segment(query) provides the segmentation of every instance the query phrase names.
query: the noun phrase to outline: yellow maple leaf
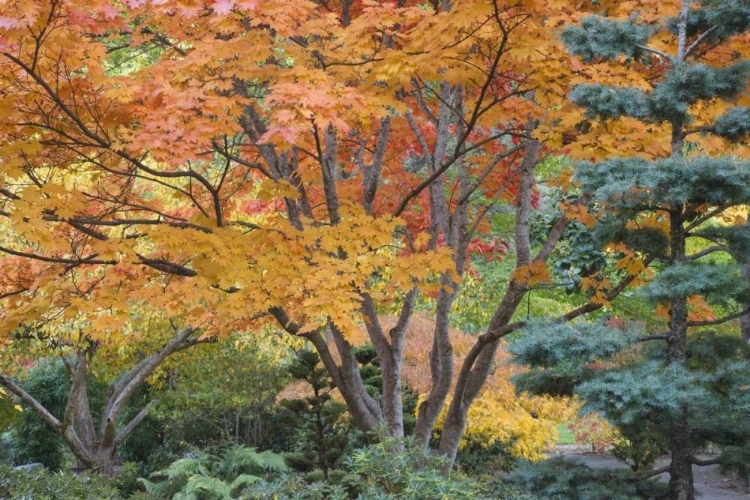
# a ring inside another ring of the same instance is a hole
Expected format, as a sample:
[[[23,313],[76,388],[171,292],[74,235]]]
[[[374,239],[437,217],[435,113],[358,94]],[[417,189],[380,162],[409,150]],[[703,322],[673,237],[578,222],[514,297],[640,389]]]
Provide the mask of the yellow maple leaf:
[[[520,284],[531,286],[542,283],[551,283],[552,281],[550,273],[544,262],[540,261],[534,261],[525,266],[522,266],[513,271],[511,278]]]

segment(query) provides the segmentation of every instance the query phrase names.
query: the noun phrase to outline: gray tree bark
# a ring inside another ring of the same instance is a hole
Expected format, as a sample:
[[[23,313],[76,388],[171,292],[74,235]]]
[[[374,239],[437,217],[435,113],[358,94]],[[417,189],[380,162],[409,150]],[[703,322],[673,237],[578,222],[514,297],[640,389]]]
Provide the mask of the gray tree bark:
[[[87,468],[96,470],[110,477],[114,474],[114,467],[117,447],[142,421],[157,401],[151,401],[133,418],[118,431],[121,414],[129,400],[135,392],[164,360],[170,355],[195,345],[199,341],[193,337],[195,331],[192,327],[188,327],[178,333],[164,345],[162,349],[144,359],[118,379],[108,390],[104,409],[101,413],[99,431],[96,432],[88,397],[87,377],[90,358],[95,355],[95,346],[78,349],[75,357],[64,359],[71,372],[71,386],[64,416],[62,421],[58,419],[10,377],[0,373],[0,384],[26,404],[46,422],[54,431],[60,435],[76,458]]]

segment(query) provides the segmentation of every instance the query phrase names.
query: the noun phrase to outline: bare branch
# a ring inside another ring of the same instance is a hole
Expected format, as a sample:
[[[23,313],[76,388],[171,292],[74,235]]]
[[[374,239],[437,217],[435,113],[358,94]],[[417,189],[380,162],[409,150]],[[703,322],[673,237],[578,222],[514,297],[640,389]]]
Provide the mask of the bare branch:
[[[63,428],[63,424],[40,403],[20,386],[9,377],[0,373],[0,384],[32,408],[53,430],[59,434],[62,434]]]
[[[118,445],[124,441],[137,426],[143,421],[150,411],[152,407],[158,404],[159,400],[152,400],[126,425],[117,433],[115,440],[115,444]]]
[[[638,482],[660,475],[669,471],[671,467],[671,464],[661,468],[650,471],[642,475],[639,475],[634,478],[629,481],[631,482]]]
[[[707,37],[717,29],[718,29],[719,25],[714,25],[709,29],[704,32],[699,36],[696,39],[685,51],[684,58],[687,58]]]
[[[750,307],[749,307],[740,311],[715,320],[697,321],[688,322],[687,326],[691,327],[704,326],[709,326],[721,324],[731,320],[740,318],[749,314],[750,314]]]
[[[674,62],[675,58],[671,55],[656,49],[647,46],[641,45],[636,45],[637,48],[645,52],[648,52],[659,56],[671,62]]]

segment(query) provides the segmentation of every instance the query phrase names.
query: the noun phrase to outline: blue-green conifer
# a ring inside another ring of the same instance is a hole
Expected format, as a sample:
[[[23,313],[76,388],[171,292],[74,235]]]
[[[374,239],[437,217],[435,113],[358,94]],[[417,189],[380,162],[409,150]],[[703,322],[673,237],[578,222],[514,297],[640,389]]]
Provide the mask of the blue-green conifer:
[[[618,332],[605,323],[598,325],[531,324],[526,337],[513,348],[519,360],[539,366],[520,381],[527,389],[578,392],[589,410],[599,412],[624,429],[661,428],[671,458],[669,490],[670,500],[695,500],[692,467],[703,463],[695,453],[709,442],[722,448],[721,463],[747,474],[750,464],[750,365],[746,346],[736,338],[711,334],[705,327],[747,315],[750,295],[746,272],[750,258],[750,227],[718,225],[714,218],[731,207],[750,205],[750,162],[729,156],[705,156],[690,141],[699,134],[712,134],[733,142],[747,141],[750,135],[750,108],[732,105],[749,87],[750,61],[736,59],[720,67],[708,63],[704,56],[736,36],[750,33],[750,3],[746,0],[686,0],[678,17],[657,23],[640,22],[636,15],[623,22],[594,15],[565,30],[562,37],[570,52],[588,62],[612,61],[613,65],[635,60],[647,66],[658,59],[668,68],[645,90],[628,86],[588,84],[574,88],[569,99],[586,109],[588,119],[604,121],[625,117],[663,125],[671,132],[671,156],[650,161],[637,157],[616,158],[578,164],[576,176],[583,190],[592,194],[607,214],[598,233],[610,243],[626,243],[645,258],[650,257],[662,269],[642,291],[644,297],[663,305],[669,316],[667,332],[643,332],[640,338],[631,332]],[[709,322],[689,319],[689,298],[698,297],[736,312]],[[633,344],[643,345],[644,359],[611,365],[606,369],[591,369],[591,361],[610,358],[615,352]],[[700,123],[691,111],[696,103],[727,102],[730,108],[712,123]],[[656,214],[668,222],[668,233],[634,232],[632,221]],[[676,39],[677,49],[669,54],[648,47],[651,40],[670,36]],[[712,242],[712,246],[700,252],[689,253],[691,238]]]

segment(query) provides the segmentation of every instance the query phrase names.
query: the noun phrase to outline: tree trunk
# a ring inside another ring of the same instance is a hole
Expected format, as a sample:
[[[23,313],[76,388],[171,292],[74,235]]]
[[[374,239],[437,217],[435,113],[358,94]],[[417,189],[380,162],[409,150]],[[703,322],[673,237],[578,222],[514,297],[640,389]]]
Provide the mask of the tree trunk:
[[[670,441],[671,457],[669,491],[669,500],[695,500],[695,495],[693,482],[692,463],[692,444],[690,440],[690,430],[688,422],[687,407],[685,407],[681,416],[671,423],[670,428]]]
[[[448,409],[438,451],[448,459],[445,468],[446,473],[452,468],[466,425],[467,415],[470,407],[484,385],[494,365],[494,359],[499,344],[500,336],[489,341],[491,332],[498,331],[509,324],[514,313],[527,290],[526,286],[512,280],[505,294],[494,314],[486,334],[479,339],[472,348],[461,367],[454,391],[452,401]],[[520,170],[521,176],[515,222],[516,268],[521,268],[531,263],[530,219],[532,208],[532,199],[535,168],[537,164],[541,145],[538,140],[530,140],[527,144]],[[533,131],[535,123],[531,122],[527,125],[529,133]]]
[[[305,335],[313,344],[320,357],[323,364],[339,390],[347,406],[356,426],[370,438],[374,437],[378,428],[384,421],[382,412],[370,395],[366,392],[352,348],[342,337],[337,344],[337,349],[342,360],[341,365],[336,361],[326,341],[319,332],[310,332]]]
[[[99,473],[107,477],[111,478],[115,476],[116,451],[114,447],[106,448],[102,448],[98,449],[96,455],[96,464],[94,467]]]
[[[745,343],[750,345],[750,314],[747,314],[740,317],[740,324],[741,338]],[[745,283],[750,284],[750,263],[746,263],[750,256],[743,255],[741,256],[734,256],[743,263],[744,261],[742,275]],[[750,303],[746,303],[742,305],[743,309],[746,309],[750,308]],[[750,227],[750,217],[748,217],[746,223],[746,227]]]
[[[670,423],[670,445],[671,459],[669,489],[670,500],[695,500],[692,469],[692,447],[688,417],[688,408],[685,404],[680,415]],[[676,297],[671,302],[667,352],[669,362],[678,364],[684,367],[687,361],[687,322],[688,314],[687,297]],[[673,263],[678,264],[684,262],[686,257],[685,232],[683,222],[683,207],[675,204],[670,211],[670,224],[671,256]]]
[[[413,310],[417,294],[417,290],[411,290],[405,298],[404,304],[395,327],[391,328],[387,338],[377,313],[377,309],[371,296],[363,292],[362,296],[363,300],[362,311],[368,333],[379,360],[383,381],[382,399],[383,417],[390,437],[404,437],[402,387],[402,374],[404,339]]]
[[[118,379],[109,389],[102,414],[99,435],[95,431],[87,391],[86,379],[88,375],[89,358],[95,354],[95,348],[79,349],[74,360],[64,359],[71,372],[71,387],[63,421],[58,420],[30,394],[8,377],[0,373],[0,384],[28,405],[57,433],[61,436],[72,453],[86,468],[96,470],[109,477],[113,476],[116,453],[116,448],[142,421],[157,401],[151,401],[132,419],[118,431],[118,425],[121,413],[131,396],[162,362],[167,356],[194,345],[199,341],[190,338],[194,332],[193,327],[188,327],[169,340],[161,350],[144,359]]]
[[[695,500],[692,467],[692,447],[688,417],[688,407],[686,402],[679,416],[670,423],[670,449],[672,461],[670,467],[669,496],[670,500]],[[687,333],[688,312],[687,297],[678,297],[671,300],[670,309],[669,331],[667,341],[668,362],[686,366],[687,361]],[[671,265],[683,264],[686,260],[686,233],[684,225],[684,205],[677,203],[670,205],[670,233]],[[683,1],[677,24],[678,38],[677,59],[683,61],[687,53],[687,25],[689,2]],[[679,160],[683,158],[684,135],[682,121],[672,121],[671,158]]]
[[[436,309],[436,324],[432,348],[430,354],[430,360],[432,379],[432,387],[426,399],[420,404],[414,432],[416,446],[426,447],[429,443],[433,428],[449,394],[454,370],[453,351],[449,331],[449,314],[456,292],[447,292],[441,288]],[[451,281],[444,276],[443,282]]]
[[[481,336],[476,342],[468,354],[461,367],[453,394],[453,398],[447,412],[440,439],[439,451],[447,460],[444,470],[447,473],[452,469],[467,422],[467,417],[470,406],[478,395],[494,365],[494,360],[500,340],[500,335],[496,340],[484,341],[490,337]],[[496,311],[485,335],[499,331],[509,324],[513,314],[524,295],[526,288],[513,281]]]

